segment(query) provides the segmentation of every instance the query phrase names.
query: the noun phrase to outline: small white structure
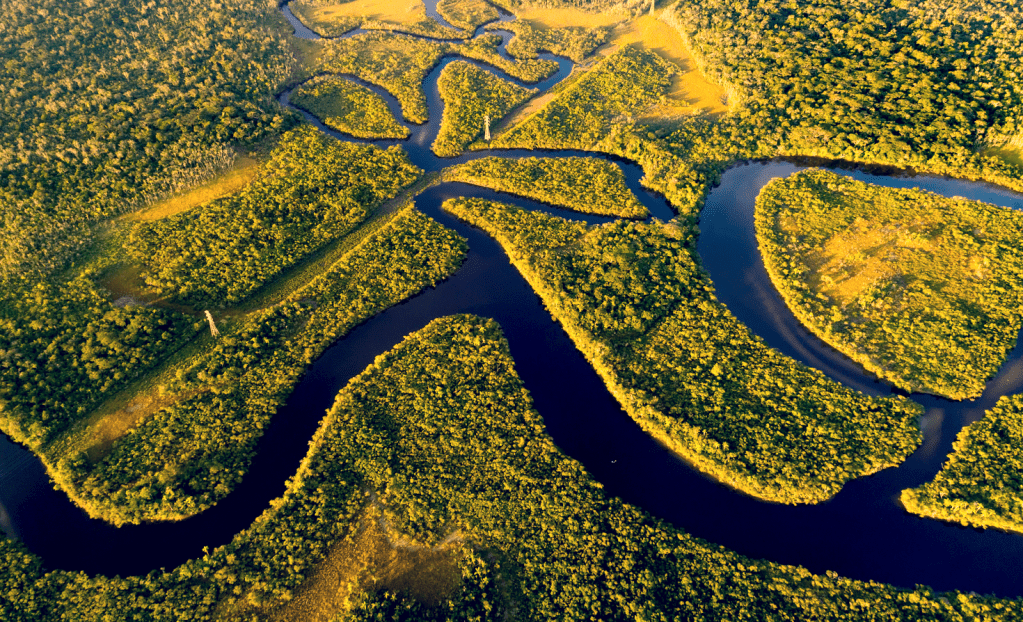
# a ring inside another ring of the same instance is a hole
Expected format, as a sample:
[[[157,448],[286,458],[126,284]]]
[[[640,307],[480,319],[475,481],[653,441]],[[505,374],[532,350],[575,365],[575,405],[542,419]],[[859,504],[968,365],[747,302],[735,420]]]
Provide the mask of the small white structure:
[[[486,114],[484,120],[485,140],[489,142],[491,139],[489,114]]]
[[[210,327],[211,334],[214,338],[219,337],[219,332],[214,322],[214,320],[210,312],[206,309],[205,315]]]

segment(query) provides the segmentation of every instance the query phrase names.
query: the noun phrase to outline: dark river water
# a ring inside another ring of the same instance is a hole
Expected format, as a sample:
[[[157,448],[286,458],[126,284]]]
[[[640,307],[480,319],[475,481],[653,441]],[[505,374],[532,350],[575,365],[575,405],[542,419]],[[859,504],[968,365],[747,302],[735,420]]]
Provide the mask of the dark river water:
[[[923,583],[939,590],[957,589],[1010,597],[1023,596],[1023,535],[960,527],[907,514],[897,501],[900,490],[927,482],[937,473],[961,427],[976,420],[1000,397],[1023,389],[1023,364],[1018,346],[979,400],[959,403],[924,395],[910,396],[928,409],[921,421],[925,442],[904,464],[849,483],[831,500],[814,506],[786,506],[760,501],[725,487],[694,470],[641,431],[626,414],[493,240],[439,210],[444,199],[465,196],[488,198],[591,222],[610,220],[567,213],[545,205],[465,184],[447,183],[427,190],[415,199],[420,210],[467,238],[470,250],[464,266],[446,281],[360,325],[316,361],[266,431],[248,475],[233,493],[210,510],[181,522],[116,528],[89,518],[51,485],[38,459],[0,435],[0,528],[19,537],[52,568],[125,575],[172,567],[229,541],[284,491],[284,481],[294,473],[320,420],[339,388],[384,352],[437,317],[467,312],[497,320],[506,334],[517,369],[557,445],[582,464],[609,492],[692,534],[753,557],[907,587]],[[700,222],[699,254],[723,303],[769,345],[851,387],[879,396],[892,390],[809,333],[794,318],[771,285],[757,251],[753,225],[754,198],[769,180],[806,168],[796,163],[774,161],[743,164],[729,169],[709,197]],[[917,187],[1023,210],[1023,197],[989,185],[929,176],[898,177],[870,175],[861,170],[834,168],[838,173],[885,186]],[[524,151],[482,152],[451,159],[436,158],[429,150],[443,110],[436,79],[447,58],[426,79],[430,123],[411,127],[414,136],[405,141],[379,141],[403,144],[416,164],[430,171],[484,155],[517,157],[538,154]],[[642,171],[635,164],[614,160],[624,170],[629,186],[657,218],[668,221],[674,214],[663,198],[641,188]],[[547,89],[570,72],[570,62],[558,58],[559,72],[539,86]],[[393,97],[374,87],[400,118],[400,107]],[[603,157],[597,154],[567,151],[540,154]],[[298,36],[318,36],[296,26]],[[279,97],[287,106],[289,91]]]

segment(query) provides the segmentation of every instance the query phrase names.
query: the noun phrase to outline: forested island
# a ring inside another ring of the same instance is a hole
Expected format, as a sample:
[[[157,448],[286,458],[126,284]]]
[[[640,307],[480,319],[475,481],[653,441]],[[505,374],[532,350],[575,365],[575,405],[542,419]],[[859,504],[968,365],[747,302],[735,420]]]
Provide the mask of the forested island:
[[[1019,533],[1023,492],[1016,475],[1021,387],[998,375],[1020,332],[1019,212],[967,200],[866,184],[827,170],[810,170],[767,184],[757,200],[757,232],[766,269],[798,321],[899,389],[859,389],[773,347],[719,300],[699,253],[701,209],[715,184],[741,161],[781,158],[981,181],[1023,193],[1023,8],[1008,0],[843,2],[582,0],[295,0],[282,7],[266,0],[61,2],[12,0],[0,21],[0,422],[0,617],[4,620],[474,620],[561,619],[1008,620],[1023,616],[1020,594],[950,585],[935,590],[906,575],[892,584],[837,573],[729,550],[620,497],[623,484],[556,445],[519,327],[485,317],[493,292],[458,308],[465,275],[511,263],[519,284],[617,404],[620,418],[679,465],[758,508],[809,509],[940,448],[927,482],[902,487],[900,513]],[[39,463],[58,492],[49,502],[84,510],[116,550],[120,531],[190,523],[222,507],[241,488],[265,446],[293,442],[296,457],[254,512],[230,516],[233,538],[194,546],[133,571],[40,555],[18,529],[30,511],[5,503],[24,462]],[[406,315],[410,324],[348,377],[318,386],[318,362],[342,355],[346,342]],[[976,402],[983,415],[946,445],[931,443],[934,402],[920,392]],[[332,406],[306,409],[313,435],[282,442],[281,413],[326,385]],[[670,206],[673,218],[650,218],[656,200]],[[642,168],[639,182],[619,161]]]

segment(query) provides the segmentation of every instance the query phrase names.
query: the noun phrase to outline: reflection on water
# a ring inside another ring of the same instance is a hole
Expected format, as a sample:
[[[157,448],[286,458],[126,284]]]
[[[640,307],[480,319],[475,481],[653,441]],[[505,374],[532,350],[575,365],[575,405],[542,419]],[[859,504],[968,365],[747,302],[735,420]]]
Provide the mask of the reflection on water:
[[[81,569],[110,574],[140,574],[158,567],[171,567],[227,541],[263,511],[294,472],[323,413],[340,387],[383,352],[434,318],[455,313],[473,313],[498,320],[504,330],[518,371],[556,444],[583,465],[607,490],[690,533],[750,556],[804,566],[817,573],[831,569],[851,578],[883,581],[906,587],[923,584],[1013,597],[1023,595],[1023,536],[970,529],[908,515],[897,503],[898,491],[927,482],[937,472],[959,428],[981,416],[1003,393],[1019,391],[1023,382],[1020,345],[979,400],[959,404],[931,396],[911,396],[928,409],[920,424],[926,436],[923,446],[899,467],[851,482],[833,500],[813,506],[786,506],[762,502],[729,489],[696,472],[640,430],[625,413],[492,239],[443,213],[438,206],[448,197],[471,196],[511,202],[527,209],[553,210],[537,203],[462,184],[442,184],[416,198],[417,207],[469,240],[470,253],[464,267],[442,284],[365,322],[332,347],[313,365],[261,439],[248,475],[229,497],[201,515],[181,522],[117,528],[89,519],[49,482],[39,460],[0,436],[0,524],[17,531],[31,550],[42,556],[49,568]],[[699,253],[715,284],[718,299],[770,345],[852,387],[880,396],[892,390],[807,332],[785,307],[760,263],[753,226],[754,198],[769,180],[804,168],[790,161],[740,165],[729,170],[709,196],[700,223]],[[920,187],[1021,208],[1022,197],[990,186],[932,177],[883,177],[841,169],[840,173],[889,186]],[[426,87],[431,122],[412,128],[417,138],[403,143],[413,161],[430,171],[483,155],[534,156],[535,152],[513,151],[472,154],[450,160],[436,158],[427,148],[435,136],[442,108],[435,84],[440,66],[428,76]],[[621,162],[628,184],[658,219],[669,219],[672,211],[662,198],[640,188],[640,167]],[[544,87],[566,76],[570,64],[560,58],[561,69]],[[601,156],[565,150],[552,155]]]

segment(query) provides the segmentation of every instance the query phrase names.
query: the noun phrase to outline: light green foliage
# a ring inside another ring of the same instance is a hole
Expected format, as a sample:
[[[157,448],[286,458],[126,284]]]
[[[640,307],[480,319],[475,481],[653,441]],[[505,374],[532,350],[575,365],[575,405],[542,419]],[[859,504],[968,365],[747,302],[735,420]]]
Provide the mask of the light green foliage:
[[[279,130],[285,121],[271,97],[289,73],[283,39],[268,28],[277,9],[263,0],[224,0],[213,7],[183,0],[153,3],[140,0],[89,3],[58,0],[10,0],[4,3],[0,35],[0,190],[0,279],[27,269],[49,272],[61,265],[91,239],[90,223],[147,203],[164,194],[206,180],[230,163],[233,153],[227,144],[261,139]]]
[[[375,494],[393,531],[430,544],[457,527],[468,540],[461,563],[463,583],[446,601],[430,608],[399,594],[355,592],[348,612],[339,613],[339,621],[377,619],[418,621],[507,619],[527,611],[530,620],[865,620],[1013,619],[1021,614],[1020,603],[957,593],[938,595],[923,587],[910,591],[745,558],[685,534],[607,495],[578,463],[564,456],[543,432],[543,422],[514,371],[508,348],[495,322],[467,316],[437,319],[384,355],[342,390],[312,441],[309,452],[281,498],[230,543],[170,571],[158,570],[144,577],[102,577],[62,571],[48,572],[14,540],[0,540],[0,615],[11,622],[59,619],[145,619],[181,622],[217,619],[260,619],[260,613],[289,598],[335,543],[353,541],[361,512]]]
[[[521,87],[465,62],[455,61],[446,66],[439,77],[438,85],[440,94],[445,105],[440,129],[432,147],[433,151],[441,157],[451,157],[461,154],[472,141],[484,137],[484,118],[488,114],[492,127],[511,110],[536,94],[535,90]]]
[[[580,212],[639,219],[648,216],[649,212],[636,198],[627,186],[621,169],[610,161],[586,158],[534,158],[512,159],[489,157],[466,162],[446,172],[447,180],[465,182],[523,196]]]
[[[558,68],[557,63],[551,60],[537,59],[530,59],[508,60],[498,52],[498,48],[502,40],[501,36],[494,34],[485,34],[461,46],[458,51],[459,55],[493,66],[516,78],[525,82],[532,83],[538,82],[555,74]]]
[[[137,225],[126,246],[130,256],[144,267],[143,275],[148,285],[161,294],[204,305],[236,303],[317,248],[348,233],[382,203],[415,181],[420,173],[398,146],[383,150],[373,146],[345,143],[328,137],[306,125],[285,135],[257,180],[238,193],[161,220]]]
[[[954,451],[933,481],[916,488],[902,491],[901,500],[908,511],[920,515],[982,528],[996,528],[1023,533],[1023,457],[1019,450],[1023,440],[1023,396],[1015,395],[1001,398],[996,406],[979,421],[961,430],[953,447]]]
[[[384,88],[400,102],[405,120],[418,124],[426,122],[428,115],[425,95],[421,85],[427,74],[445,55],[452,53],[453,46],[449,43],[424,40],[404,35],[381,32],[371,32],[349,38],[325,42],[321,66],[328,72],[352,74],[368,82]]]
[[[557,68],[556,62],[539,60],[507,61],[496,51],[501,38],[495,35],[486,35],[464,44],[436,41],[427,41],[403,35],[379,32],[363,34],[349,38],[327,42],[324,48],[322,63],[323,69],[330,72],[351,74],[385,89],[399,100],[401,104],[404,118],[415,124],[427,122],[428,112],[422,83],[428,73],[444,56],[459,55],[492,65],[519,79],[534,82],[553,74]]]
[[[586,229],[557,217],[535,214],[527,216],[517,208],[475,199],[461,199],[444,203],[446,209],[493,235],[636,422],[700,469],[749,494],[783,503],[814,503],[832,497],[846,481],[900,463],[921,441],[916,421],[923,409],[902,397],[870,398],[847,388],[767,347],[710,296],[710,285],[694,263],[681,232],[673,225],[618,222]]]
[[[406,138],[410,131],[395,120],[383,98],[365,87],[336,76],[321,76],[303,84],[292,93],[291,102],[318,117],[326,126],[358,138]]]
[[[1023,320],[1023,213],[964,199],[949,199],[927,192],[870,185],[828,171],[810,170],[768,184],[757,199],[756,230],[767,271],[792,310],[812,331],[870,371],[908,391],[923,391],[957,399],[979,396],[1014,345]]]
[[[987,139],[1023,133],[1023,33],[1023,4],[1009,0],[969,0],[965,2],[874,0],[783,2],[773,0],[741,5],[724,0],[701,0],[674,4],[669,20],[679,29],[711,79],[727,85],[742,105],[750,133],[789,152],[927,168],[948,174],[1019,179],[1023,171],[995,158],[983,158],[974,153]]]
[[[97,288],[90,273],[61,286],[45,281],[24,287],[0,299],[0,429],[17,441],[37,450],[46,442],[87,413],[103,399],[152,366],[193,334],[192,321],[175,312],[138,306],[115,308]]]
[[[536,28],[525,21],[513,21],[494,25],[493,27],[514,32],[516,36],[510,41],[507,47],[508,53],[517,58],[535,58],[539,52],[548,52],[569,58],[578,63],[590,56],[595,50],[609,40],[612,27],[603,27],[589,28],[577,26],[573,27],[542,29]]]
[[[116,523],[177,519],[200,512],[227,494],[240,480],[254,452],[255,443],[308,364],[337,339],[366,319],[448,276],[460,265],[465,251],[464,240],[409,207],[283,304],[258,313],[236,325],[221,325],[222,335],[203,356],[180,367],[175,383],[164,390],[181,398],[117,441],[111,453],[93,465],[82,456],[73,456],[56,466],[58,483],[92,514]]]
[[[471,32],[481,25],[499,18],[499,12],[494,6],[485,0],[440,0],[437,4],[437,11],[449,23],[465,30]]]
[[[635,47],[624,47],[565,88],[556,99],[501,136],[495,143],[502,147],[591,149],[610,132],[614,124],[621,124],[640,114],[667,92],[676,69],[654,53]]]

